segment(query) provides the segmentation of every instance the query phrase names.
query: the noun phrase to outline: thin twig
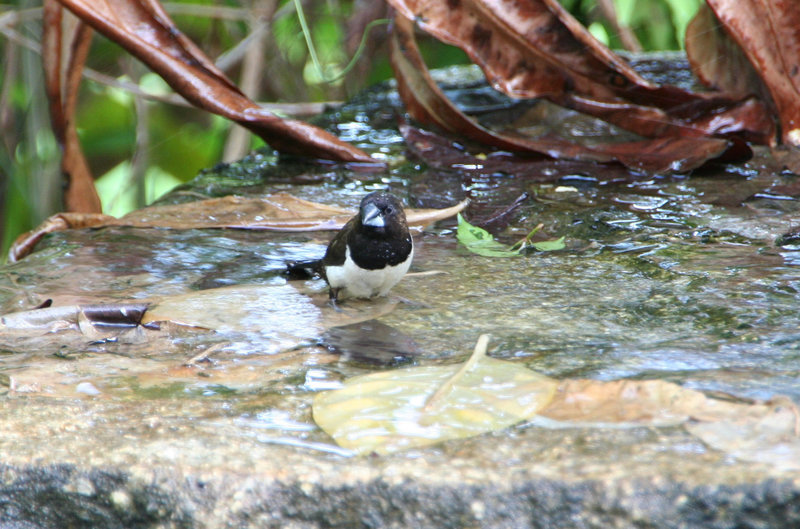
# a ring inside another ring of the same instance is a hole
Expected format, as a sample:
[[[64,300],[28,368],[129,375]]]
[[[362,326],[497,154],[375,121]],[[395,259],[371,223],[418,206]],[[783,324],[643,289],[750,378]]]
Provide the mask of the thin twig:
[[[102,85],[120,89],[148,100],[161,102],[184,107],[190,107],[194,106],[177,93],[157,94],[145,91],[135,83],[122,79],[118,79],[89,68],[84,68],[83,77]],[[41,48],[40,43],[24,35],[12,27],[19,20],[34,20],[41,17],[41,8],[5,13],[0,16],[0,35],[17,44],[36,53],[41,54]],[[281,103],[258,103],[261,107],[268,111],[287,116],[299,117],[316,115],[329,108],[341,105],[342,101],[329,101],[327,102]],[[219,67],[223,70],[231,65],[226,59]],[[20,13],[24,13],[24,17],[16,16]],[[237,58],[232,56],[230,62]],[[287,10],[282,8],[279,13]],[[256,37],[253,32],[250,36]],[[214,8],[207,11],[213,12]]]
[[[14,26],[22,22],[37,20],[41,19],[43,11],[41,7],[34,7],[36,8],[18,9],[12,9],[1,14],[0,15],[0,26]]]
[[[13,131],[17,128],[14,125],[14,113],[10,104],[8,103],[11,96],[12,89],[16,81],[18,66],[18,56],[16,43],[11,42],[6,47],[4,55],[4,62],[5,72],[2,85],[0,89],[0,126],[3,131]],[[3,143],[7,153],[15,152],[15,144],[8,133],[2,133]]]
[[[635,34],[629,26],[621,24],[617,15],[613,0],[597,0],[597,4],[604,16],[612,26],[617,34],[624,48],[629,51],[634,52],[641,52],[643,48]]]
[[[156,101],[186,107],[194,106],[177,93],[158,94],[145,91],[138,84],[122,79],[118,79],[89,68],[84,68],[83,76],[87,79],[106,86],[117,88],[152,101]],[[295,116],[299,117],[316,115],[332,107],[340,106],[343,101],[329,101],[325,102],[285,103],[258,103],[261,107],[268,111],[288,116]],[[24,36],[15,30],[0,25],[0,33],[9,40],[37,53],[42,51],[39,43]]]
[[[268,32],[262,31],[257,39],[251,40],[244,56],[242,64],[242,71],[239,86],[243,93],[251,99],[257,99],[259,95],[260,80],[263,76],[265,64],[263,49],[265,44]],[[249,150],[252,134],[242,126],[232,126],[225,144],[223,154],[223,161],[237,160],[243,157]],[[261,0],[253,7],[252,18],[258,21],[270,21],[277,5],[275,0]],[[258,25],[269,27],[267,23]]]
[[[218,351],[228,344],[224,342],[213,345],[207,348],[187,361],[184,365],[189,366],[197,365],[201,362],[208,360],[210,356]]]
[[[186,4],[180,3],[164,3],[164,8],[169,14],[212,18],[224,20],[239,21],[247,20],[251,15],[250,9],[239,7],[229,7],[217,5]]]
[[[215,65],[221,70],[227,72],[232,68],[243,60],[248,50],[257,43],[263,47],[263,41],[266,35],[268,35],[271,29],[270,21],[259,21],[246,36],[242,39],[232,48],[221,53],[215,61]]]
[[[146,189],[146,174],[149,163],[150,142],[149,125],[149,111],[148,104],[142,95],[134,97],[134,106],[136,119],[135,145],[131,163],[130,180],[136,187],[136,202],[138,206],[143,206],[147,204]],[[136,67],[131,64],[130,69],[134,70]]]

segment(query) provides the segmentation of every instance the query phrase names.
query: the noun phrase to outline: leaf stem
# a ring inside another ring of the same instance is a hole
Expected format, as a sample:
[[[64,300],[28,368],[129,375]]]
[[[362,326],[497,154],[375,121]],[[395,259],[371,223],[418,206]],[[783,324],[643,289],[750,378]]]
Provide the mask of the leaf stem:
[[[351,60],[342,70],[339,74],[327,82],[334,82],[344,77],[354,66],[363,53],[366,46],[369,33],[375,26],[389,24],[390,20],[388,19],[375,19],[366,25],[359,44]]]
[[[527,234],[525,238],[520,240],[511,247],[511,251],[516,251],[520,252],[530,244],[530,241],[533,235],[543,228],[544,224],[540,223],[529,233]]]
[[[473,368],[478,361],[485,357],[490,337],[490,334],[482,334],[478,339],[474,351],[470,357],[459,370],[444,382],[427,400],[422,410],[423,415],[428,413],[435,409],[446,396],[451,392],[454,385],[467,373]]]
[[[316,49],[314,45],[303,9],[301,0],[293,0],[295,5],[297,16],[313,63],[321,80],[325,83],[329,84],[338,81],[346,76],[361,56],[366,46],[367,38],[369,33],[375,26],[389,23],[390,19],[377,19],[372,21],[365,26],[359,45],[349,63],[336,75],[332,77],[327,77],[326,72],[324,71]]]
[[[320,76],[324,79],[324,75],[320,61],[315,47],[313,43],[304,12],[301,1],[299,0],[294,0],[295,7],[298,19],[312,60]]]

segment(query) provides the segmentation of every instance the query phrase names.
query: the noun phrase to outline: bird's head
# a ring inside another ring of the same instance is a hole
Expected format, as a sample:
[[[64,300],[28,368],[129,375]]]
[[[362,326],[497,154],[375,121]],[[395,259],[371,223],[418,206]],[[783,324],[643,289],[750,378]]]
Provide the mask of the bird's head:
[[[403,231],[407,229],[405,213],[402,204],[398,198],[391,194],[383,191],[379,191],[368,194],[364,197],[360,205],[360,215],[362,225],[380,233],[394,233]]]

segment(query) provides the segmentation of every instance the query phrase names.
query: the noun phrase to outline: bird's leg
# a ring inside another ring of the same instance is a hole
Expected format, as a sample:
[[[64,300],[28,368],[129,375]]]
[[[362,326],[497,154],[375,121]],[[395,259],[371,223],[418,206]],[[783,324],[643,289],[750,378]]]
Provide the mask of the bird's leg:
[[[333,309],[337,311],[342,311],[338,305],[338,298],[339,292],[342,288],[334,288],[330,287],[329,290],[329,302]]]

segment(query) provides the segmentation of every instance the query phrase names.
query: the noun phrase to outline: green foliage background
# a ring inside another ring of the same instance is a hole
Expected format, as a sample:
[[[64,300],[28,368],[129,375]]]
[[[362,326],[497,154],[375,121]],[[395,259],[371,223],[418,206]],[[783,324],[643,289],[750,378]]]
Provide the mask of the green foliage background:
[[[193,178],[200,169],[221,162],[232,127],[225,120],[191,108],[158,101],[109,84],[85,79],[80,99],[78,121],[80,138],[107,213],[119,215],[151,202],[175,185]],[[0,6],[0,179],[0,214],[3,256],[14,238],[60,210],[61,186],[58,148],[52,134],[43,86],[41,64],[37,48],[41,33],[40,1],[23,0]],[[380,25],[370,33],[370,44],[352,72],[337,84],[322,83],[312,64],[292,0],[176,0],[164,3],[179,27],[211,57],[231,57],[259,26],[267,29],[256,64],[261,78],[251,96],[261,102],[317,102],[345,100],[367,86],[392,77]],[[594,0],[562,0],[563,4],[599,38],[615,49],[624,46],[617,29],[620,25],[630,27],[645,50],[681,49],[686,25],[697,10],[700,0],[613,0],[618,25],[611,23]],[[308,0],[302,3],[318,53],[327,75],[338,72],[350,58],[367,21],[386,16],[385,6],[377,0]],[[149,93],[166,95],[171,92],[162,80],[105,38],[95,34],[87,67]],[[431,68],[468,62],[463,52],[427,39],[423,50]],[[225,70],[232,79],[240,81],[243,71],[241,60]],[[248,150],[264,144],[253,136],[246,139]]]

